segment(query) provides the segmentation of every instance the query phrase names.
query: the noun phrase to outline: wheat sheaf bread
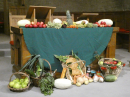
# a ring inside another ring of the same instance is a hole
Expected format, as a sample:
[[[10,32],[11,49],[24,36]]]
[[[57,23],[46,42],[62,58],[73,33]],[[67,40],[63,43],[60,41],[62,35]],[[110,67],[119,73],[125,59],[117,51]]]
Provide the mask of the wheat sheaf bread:
[[[70,57],[66,60],[66,64],[69,63],[73,63],[69,65],[69,69],[70,67],[72,69],[72,73],[73,77],[74,75],[78,75],[82,74],[80,70],[77,68],[78,64],[79,63],[74,63],[78,61],[76,58]]]

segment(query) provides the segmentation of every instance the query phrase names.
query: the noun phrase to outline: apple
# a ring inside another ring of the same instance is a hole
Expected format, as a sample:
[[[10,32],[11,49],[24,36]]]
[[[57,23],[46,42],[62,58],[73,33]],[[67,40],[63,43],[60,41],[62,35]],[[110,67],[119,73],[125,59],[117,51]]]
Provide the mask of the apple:
[[[106,25],[106,22],[103,22],[104,25]]]
[[[36,24],[33,22],[31,22],[31,25]]]
[[[104,26],[105,27],[107,27],[106,23]]]
[[[9,84],[10,87],[13,87],[15,83],[14,81],[11,81]]]
[[[38,25],[40,25],[40,22],[35,23]]]
[[[100,24],[104,24],[104,21],[101,21]]]
[[[113,62],[110,62],[110,64],[113,64]]]
[[[43,28],[46,28],[46,24],[45,25],[44,23]]]
[[[43,23],[45,22],[40,22],[41,25],[45,24]]]
[[[20,79],[20,83],[23,83],[24,81],[24,79]]]
[[[26,88],[27,86],[27,84],[26,83],[22,83],[22,88]]]
[[[108,27],[111,27],[111,25],[108,25]]]
[[[95,24],[99,24],[97,21]]]
[[[29,26],[29,24],[26,24],[25,27],[28,28]]]
[[[99,65],[103,65],[103,61],[101,61],[100,60]]]
[[[117,64],[117,61],[114,61],[113,64]]]
[[[119,62],[118,61],[117,66],[121,66],[121,62]]]
[[[34,24],[33,27],[36,28],[39,26],[36,24]]]
[[[30,23],[29,28],[32,28],[34,26],[31,24]]]
[[[43,25],[41,24],[37,27],[42,28]]]
[[[21,85],[19,83],[15,83],[13,86],[13,88],[17,89],[21,88]]]

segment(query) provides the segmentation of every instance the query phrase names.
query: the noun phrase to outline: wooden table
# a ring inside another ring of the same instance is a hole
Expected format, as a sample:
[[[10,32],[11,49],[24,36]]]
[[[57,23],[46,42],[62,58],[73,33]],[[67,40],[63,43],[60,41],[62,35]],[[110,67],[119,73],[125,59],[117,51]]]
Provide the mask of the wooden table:
[[[11,27],[11,29],[14,33],[14,47],[15,45],[14,53],[15,51],[14,59],[14,63],[13,70],[14,72],[19,70],[28,60],[30,58],[25,57],[31,55],[28,50],[27,48],[24,40],[22,28]],[[104,57],[110,58],[114,58],[115,56],[116,42],[116,32],[120,31],[119,30],[119,27],[115,27],[114,26],[113,31],[110,42],[108,44],[105,50],[102,54],[104,55]]]

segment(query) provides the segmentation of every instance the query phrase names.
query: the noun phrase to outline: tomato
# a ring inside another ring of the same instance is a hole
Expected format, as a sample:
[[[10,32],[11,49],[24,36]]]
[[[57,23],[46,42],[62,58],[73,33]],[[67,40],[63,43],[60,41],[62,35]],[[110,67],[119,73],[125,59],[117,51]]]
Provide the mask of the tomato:
[[[117,64],[117,61],[114,61],[113,64]]]

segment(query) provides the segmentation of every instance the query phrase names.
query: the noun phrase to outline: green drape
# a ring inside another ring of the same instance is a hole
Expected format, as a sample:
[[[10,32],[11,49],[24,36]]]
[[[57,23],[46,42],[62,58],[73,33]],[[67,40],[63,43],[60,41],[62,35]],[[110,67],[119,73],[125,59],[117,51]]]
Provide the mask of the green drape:
[[[78,56],[81,57],[79,58],[86,61],[86,66],[92,63],[92,62],[94,58],[94,52],[97,51],[99,55],[100,54],[104,51],[106,47],[110,40],[113,30],[113,28],[111,27],[106,27],[102,28],[82,28],[76,29],[68,28],[64,29],[64,28],[59,29],[51,28],[23,28],[23,33],[25,42],[27,47],[29,51],[32,55],[36,54],[40,54],[42,58],[47,60],[50,62],[52,69],[53,70],[57,69],[59,73],[60,72],[62,71],[62,67],[60,61],[54,57],[54,54],[59,55],[70,55],[72,50],[75,52],[78,52]],[[49,65],[45,64],[45,67],[49,68]]]

